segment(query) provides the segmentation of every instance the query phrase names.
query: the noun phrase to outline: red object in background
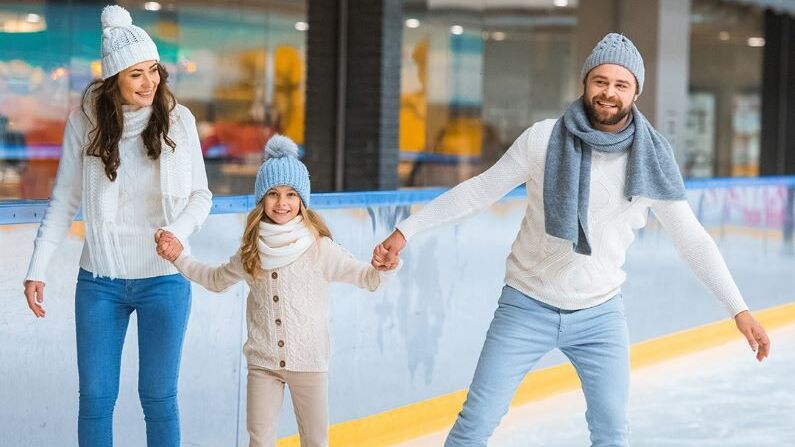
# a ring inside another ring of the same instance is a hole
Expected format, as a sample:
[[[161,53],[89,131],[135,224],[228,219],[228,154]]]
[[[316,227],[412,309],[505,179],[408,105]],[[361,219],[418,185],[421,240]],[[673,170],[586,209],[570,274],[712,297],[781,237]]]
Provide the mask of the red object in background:
[[[220,146],[224,146],[226,150],[225,157],[236,159],[246,158],[246,154],[261,154],[266,143],[274,134],[278,133],[278,129],[273,126],[258,124],[244,124],[233,122],[217,122],[212,124],[210,133],[201,140],[202,153],[206,156],[210,149]]]
[[[245,158],[246,154],[260,153],[265,143],[270,136],[268,129],[260,124],[244,124],[232,122],[216,122],[213,127],[215,131],[214,134],[219,144],[226,146],[227,152],[227,156],[233,158]]]
[[[59,160],[45,159],[40,160],[31,160],[27,161],[25,166],[20,172],[20,199],[49,199],[55,179]]]
[[[36,119],[33,127],[25,132],[25,141],[28,146],[61,146],[62,144],[64,131],[66,123],[64,120],[48,120],[39,118]]]
[[[200,143],[203,156],[206,157],[208,150],[221,144],[221,141],[217,134],[213,131],[214,132],[210,134],[201,139]]]

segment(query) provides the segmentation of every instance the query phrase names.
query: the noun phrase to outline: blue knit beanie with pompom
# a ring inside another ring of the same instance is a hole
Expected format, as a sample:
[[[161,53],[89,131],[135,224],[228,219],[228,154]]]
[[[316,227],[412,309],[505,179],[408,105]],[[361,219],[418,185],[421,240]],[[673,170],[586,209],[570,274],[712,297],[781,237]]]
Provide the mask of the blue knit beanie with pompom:
[[[298,158],[299,147],[288,137],[276,134],[269,139],[264,149],[265,160],[258,171],[255,182],[255,199],[257,204],[271,188],[278,186],[290,186],[296,191],[306,207],[310,207],[310,180],[307,168]]]

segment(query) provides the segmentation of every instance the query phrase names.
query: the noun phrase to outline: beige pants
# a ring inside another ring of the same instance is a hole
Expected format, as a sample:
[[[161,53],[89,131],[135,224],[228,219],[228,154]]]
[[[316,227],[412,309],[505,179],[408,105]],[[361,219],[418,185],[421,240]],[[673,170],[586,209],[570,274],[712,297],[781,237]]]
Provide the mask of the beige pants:
[[[298,427],[302,447],[328,447],[328,413],[327,372],[296,372],[281,370],[275,371],[250,366],[248,372],[247,399],[247,427],[250,437],[249,447],[276,447],[278,420],[283,401],[285,384],[289,386]]]

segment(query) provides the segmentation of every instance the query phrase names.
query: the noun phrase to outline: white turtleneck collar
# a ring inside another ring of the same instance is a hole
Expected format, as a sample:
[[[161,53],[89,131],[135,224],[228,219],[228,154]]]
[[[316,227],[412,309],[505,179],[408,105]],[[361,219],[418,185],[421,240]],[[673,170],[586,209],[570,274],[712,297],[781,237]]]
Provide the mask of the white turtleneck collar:
[[[133,138],[139,136],[147,126],[150,117],[152,113],[152,106],[148,106],[137,108],[135,106],[123,105],[122,108],[124,124],[122,135],[122,139]]]

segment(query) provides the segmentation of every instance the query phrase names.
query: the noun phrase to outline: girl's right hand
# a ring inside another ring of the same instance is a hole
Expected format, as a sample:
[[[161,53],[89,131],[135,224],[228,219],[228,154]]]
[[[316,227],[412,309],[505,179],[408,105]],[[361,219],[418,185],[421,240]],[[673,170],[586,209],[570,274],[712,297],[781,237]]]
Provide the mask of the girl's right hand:
[[[43,306],[44,295],[43,292],[45,283],[40,281],[27,280],[24,284],[24,293],[26,297],[28,305],[31,310],[37,318],[44,318],[46,313]]]
[[[180,256],[183,250],[183,246],[173,233],[161,229],[156,232],[155,237],[157,248],[157,253],[164,259],[168,261],[173,262]]]

